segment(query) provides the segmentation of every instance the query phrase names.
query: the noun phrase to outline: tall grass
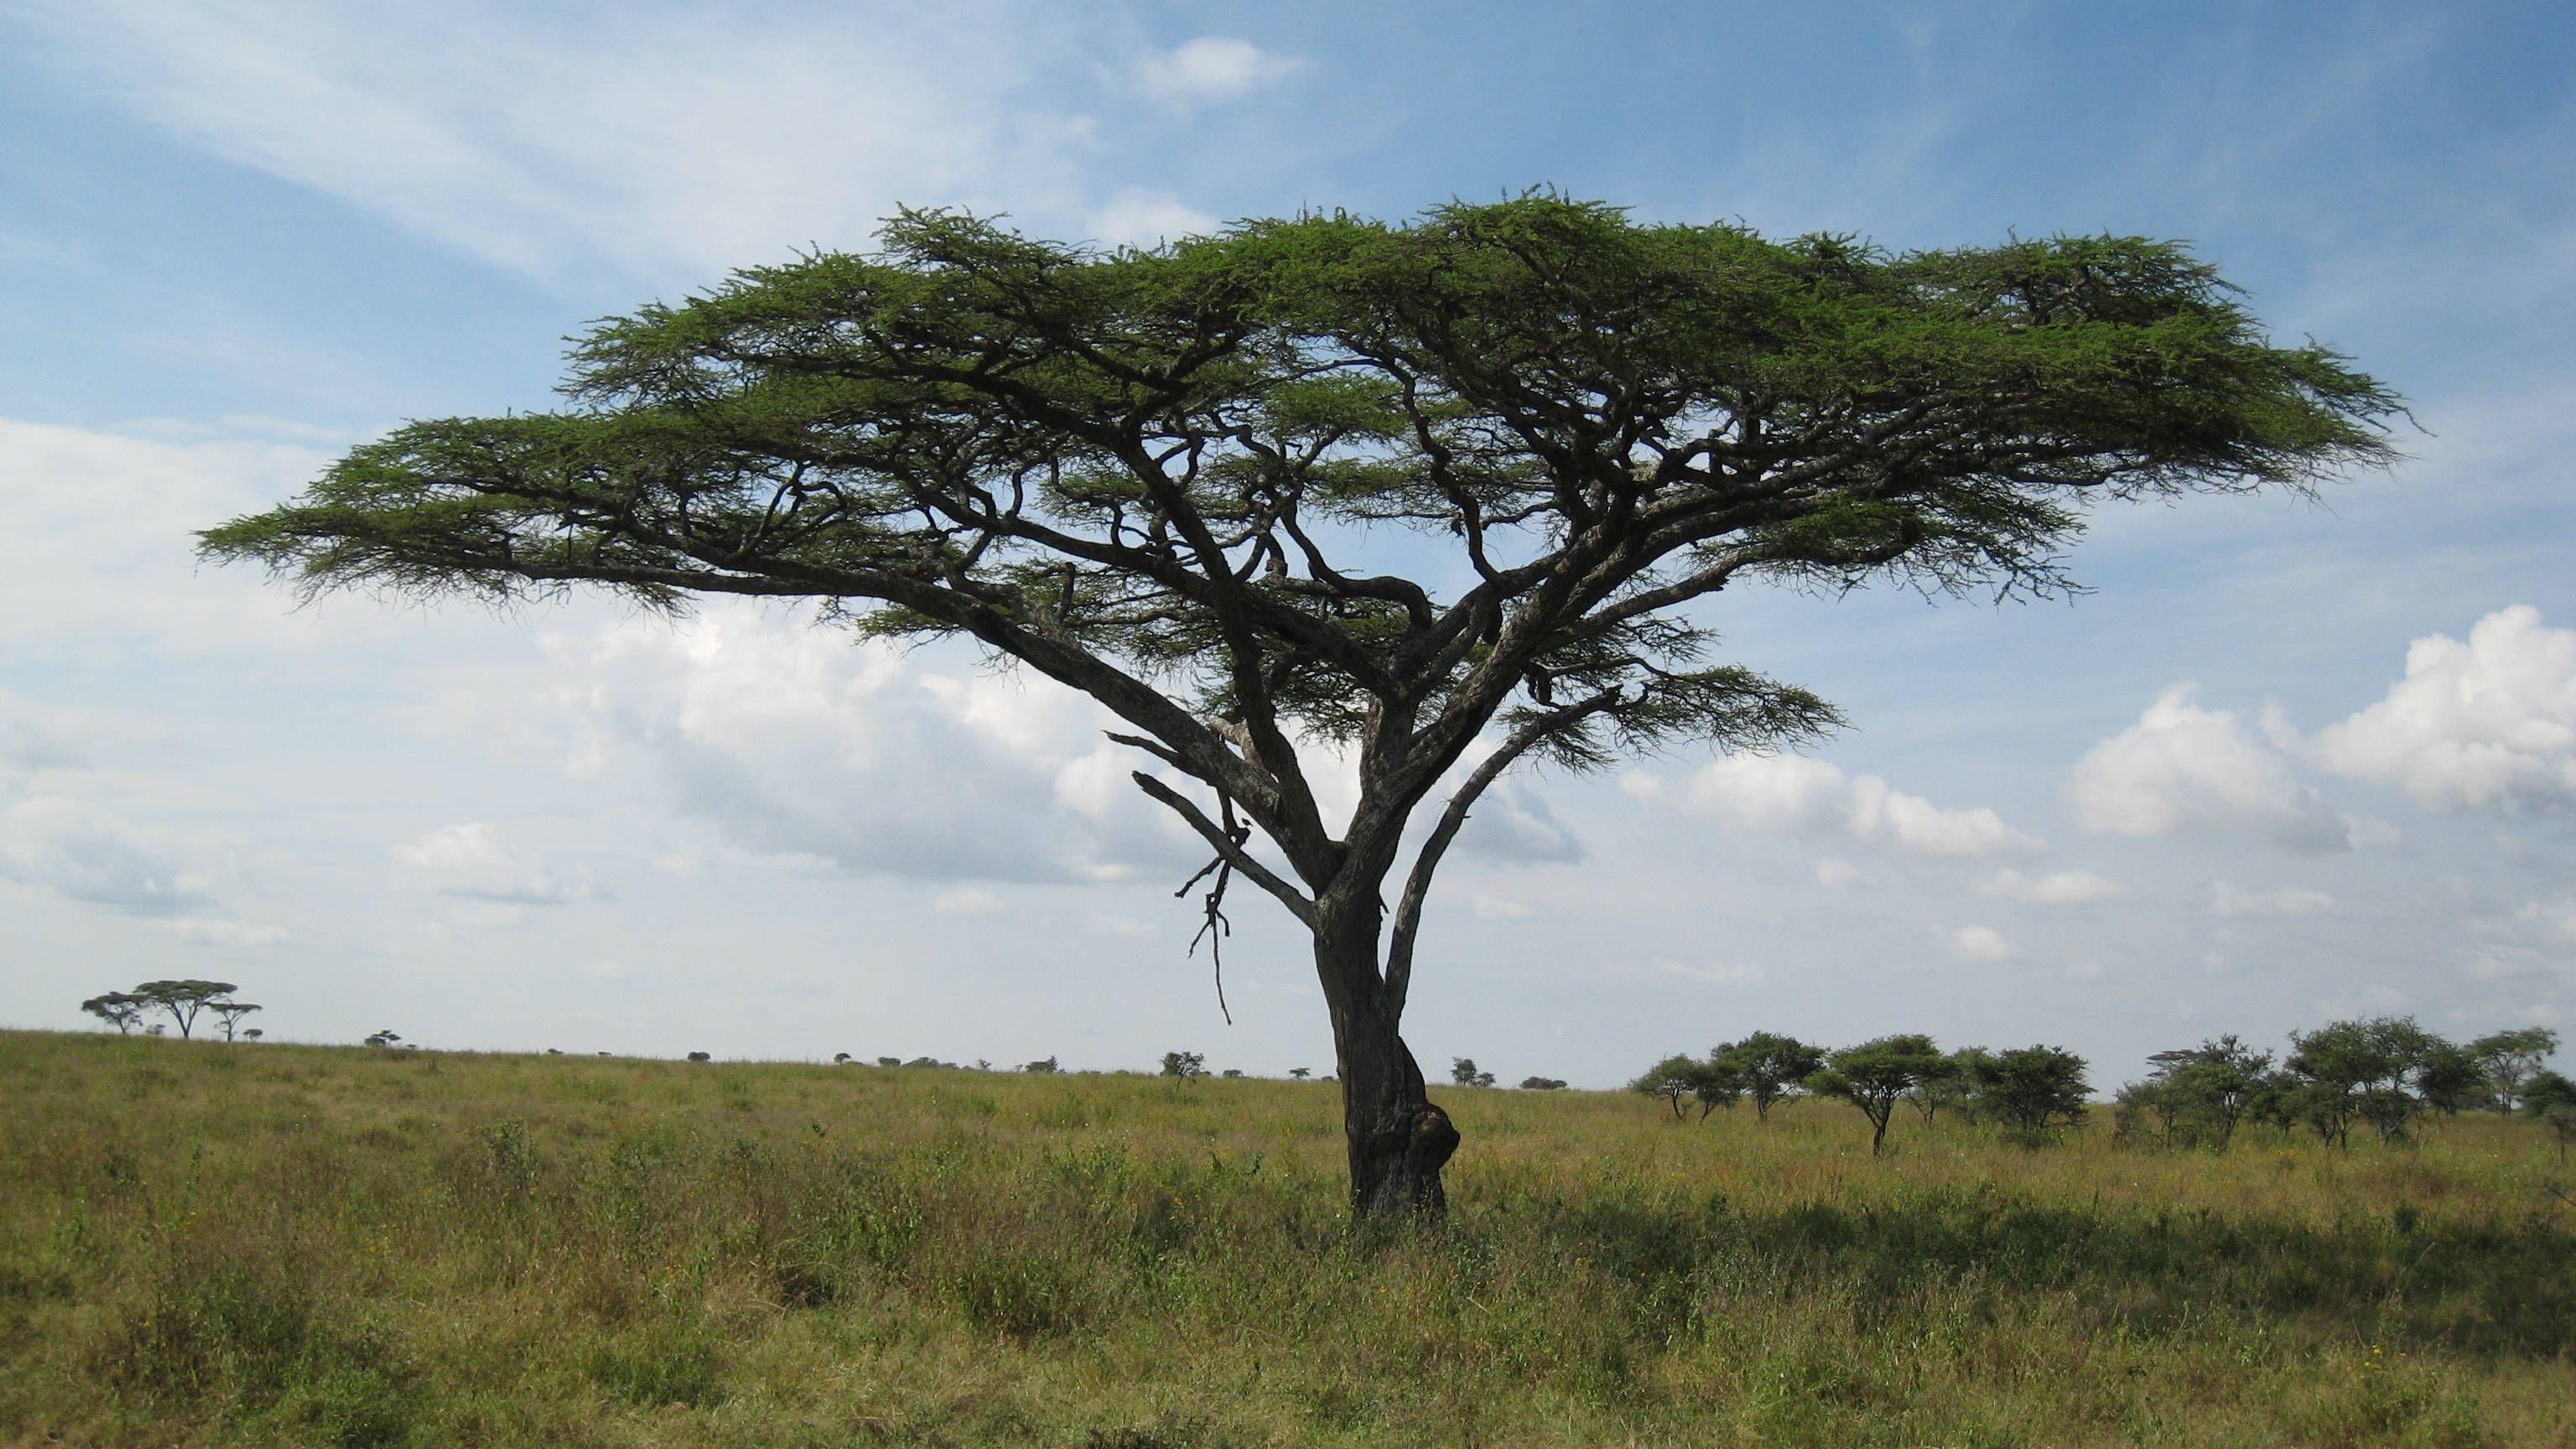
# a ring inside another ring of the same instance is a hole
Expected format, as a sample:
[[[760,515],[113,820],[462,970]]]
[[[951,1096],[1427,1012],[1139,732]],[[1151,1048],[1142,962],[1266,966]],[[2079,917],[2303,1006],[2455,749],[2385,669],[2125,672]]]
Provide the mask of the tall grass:
[[[2118,1151],[2097,1130],[2034,1153],[1961,1126],[1900,1123],[1876,1162],[1857,1112],[1821,1101],[1687,1124],[1624,1094],[1445,1092],[1466,1135],[1443,1232],[1354,1231],[1345,1219],[1335,1088],[1313,1084],[399,1053],[0,1032],[0,1443],[451,1445],[1887,1445],[2546,1445],[2576,1439],[2576,1216],[2543,1133],[2494,1119],[2438,1121],[2414,1149],[2334,1151],[2257,1132],[2224,1155]]]

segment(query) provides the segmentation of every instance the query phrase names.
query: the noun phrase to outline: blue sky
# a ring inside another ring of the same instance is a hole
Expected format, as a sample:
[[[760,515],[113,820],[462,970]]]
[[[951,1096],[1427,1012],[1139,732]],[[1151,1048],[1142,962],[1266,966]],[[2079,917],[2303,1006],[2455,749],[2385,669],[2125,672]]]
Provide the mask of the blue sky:
[[[1805,761],[1648,760],[1601,779],[1526,778],[1478,819],[1436,898],[1408,1033],[1422,1056],[1608,1085],[1659,1055],[1768,1027],[1836,1041],[1920,1028],[1954,1044],[2069,1044],[2112,1086],[2153,1051],[2231,1029],[2264,1042],[2338,1015],[2401,1010],[2454,1034],[2576,1017],[2576,534],[2566,482],[2576,420],[2576,25],[2544,5],[1790,6],[1219,5],[230,6],[32,1],[0,15],[0,574],[0,1022],[77,1027],[79,998],[157,975],[237,980],[274,1035],[347,1041],[382,1025],[439,1045],[803,1057],[849,1052],[1136,1067],[1175,1047],[1261,1073],[1330,1061],[1321,1008],[1295,939],[1247,898],[1227,971],[1238,1024],[1223,1025],[1172,889],[1196,862],[1138,798],[1085,704],[944,654],[866,651],[778,612],[723,608],[676,629],[590,602],[508,616],[293,601],[241,571],[196,571],[188,531],[288,495],[335,451],[406,418],[547,407],[565,334],[810,246],[857,247],[896,204],[968,206],[1047,235],[1133,243],[1311,206],[1392,215],[1545,183],[1663,219],[1739,218],[1769,232],[1854,231],[1901,249],[2095,230],[2189,238],[2281,336],[2325,339],[2411,398],[2410,463],[2308,502],[2260,497],[2106,513],[2072,564],[2097,592],[2069,606],[1735,595],[1709,615],[1742,661],[1825,692],[1856,727]]]

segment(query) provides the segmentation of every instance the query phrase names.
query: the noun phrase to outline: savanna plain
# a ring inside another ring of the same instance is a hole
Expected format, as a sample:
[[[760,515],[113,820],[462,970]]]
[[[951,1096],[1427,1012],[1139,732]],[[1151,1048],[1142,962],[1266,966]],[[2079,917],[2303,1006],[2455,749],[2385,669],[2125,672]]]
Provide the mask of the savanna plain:
[[[1316,1445],[2511,1446],[2576,1444],[2576,1192],[2546,1130],[2482,1113],[2426,1120],[2411,1145],[2331,1147],[2258,1129],[2221,1152],[2115,1145],[2105,1118],[2034,1149],[1969,1122],[1900,1122],[1881,1158],[1849,1106],[1815,1099],[1685,1121],[1631,1093],[1439,1091],[1464,1132],[1445,1226],[1354,1229],[1344,1206],[1337,1093],[1332,1084],[389,1051],[0,1031],[0,1443],[107,1445],[1037,1445],[1100,1449]]]

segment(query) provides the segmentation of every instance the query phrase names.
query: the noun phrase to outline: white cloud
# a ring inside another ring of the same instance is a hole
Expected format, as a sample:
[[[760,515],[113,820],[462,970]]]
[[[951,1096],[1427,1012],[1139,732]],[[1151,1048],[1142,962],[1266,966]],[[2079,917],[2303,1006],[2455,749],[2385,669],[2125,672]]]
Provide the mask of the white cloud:
[[[0,479],[8,480],[12,526],[0,532],[0,645],[32,653],[74,651],[90,659],[133,640],[175,652],[227,651],[345,635],[362,622],[364,610],[341,610],[335,623],[290,613],[290,602],[250,568],[198,571],[193,532],[272,503],[319,472],[324,455],[301,447],[251,441],[175,443],[115,433],[0,419]],[[83,711],[66,721],[82,734],[98,716]]]
[[[166,838],[83,801],[48,795],[22,800],[0,812],[0,876],[129,916],[151,919],[174,918],[205,904],[206,879],[189,869],[179,850]]]
[[[1086,214],[1085,232],[1093,241],[1107,246],[1149,249],[1187,237],[1209,235],[1221,229],[1222,223],[1214,216],[1191,207],[1162,191],[1132,187],[1120,191],[1106,203]]]
[[[1622,776],[1621,787],[1631,798],[1662,805],[1686,815],[1723,819],[1756,829],[1819,828],[1832,822],[1856,840],[1923,856],[1973,859],[2040,849],[2040,841],[2010,826],[1989,808],[1945,809],[1922,797],[1900,792],[1876,775],[1852,777],[1831,763],[1797,755],[1727,754],[1709,762],[1678,788],[1651,774],[1636,770]]]
[[[2193,702],[2196,686],[2186,683],[2166,688],[2131,727],[2098,743],[2076,764],[2063,793],[2081,829],[2140,837],[2196,831],[2250,833],[2292,851],[2312,853],[2349,849],[2357,828],[2327,807],[2314,789],[2294,777],[2289,758],[2257,737],[2231,712],[2205,710]]]
[[[1649,967],[1658,973],[1705,984],[1728,987],[1754,985],[1765,980],[1767,974],[1761,968],[1744,964],[1701,964],[1689,963],[1666,957],[1657,957],[1649,961]]]
[[[1862,874],[1858,867],[1846,860],[1836,857],[1820,857],[1815,864],[1815,876],[1819,885],[1831,890],[1848,888],[1860,882]]]
[[[1848,796],[1848,779],[1836,765],[1804,756],[1737,753],[1720,756],[1692,774],[1678,792],[1658,777],[1638,770],[1623,775],[1620,786],[1633,798],[1661,803],[1684,814],[1728,819],[1758,829],[1786,829],[1813,823]]]
[[[566,760],[572,773],[624,792],[637,787],[745,852],[806,869],[943,883],[1118,880],[1143,867],[1184,876],[1206,858],[1203,844],[1131,783],[1130,772],[1154,762],[1101,736],[1113,718],[1092,702],[1033,673],[983,670],[962,650],[855,641],[846,630],[812,626],[790,609],[712,600],[685,623],[635,620],[541,636],[542,671],[498,668],[445,681],[430,723],[448,733]]]
[[[417,839],[390,847],[394,860],[426,877],[441,894],[506,906],[548,906],[562,904],[589,893],[556,877],[535,858],[504,841],[489,823],[469,822],[442,826]]]
[[[2549,628],[2536,608],[2518,605],[2487,615],[2474,625],[2465,644],[2438,634],[2414,641],[2407,651],[2404,676],[2380,701],[2318,733],[2313,754],[2326,770],[2401,788],[2419,803],[2434,809],[2512,812],[2535,810],[2576,811],[2576,629]]]
[[[2125,888],[2091,871],[2075,870],[2032,876],[2007,868],[1979,883],[1977,889],[1983,894],[2020,903],[2047,905],[2096,903],[2126,895]]]
[[[2283,888],[2266,891],[2241,890],[2224,881],[2213,882],[2213,910],[2221,917],[2311,915],[2333,910],[2337,899],[2329,893],[2314,889]]]
[[[1090,140],[1090,123],[1035,102],[1050,73],[1070,79],[1100,64],[1101,31],[1070,12],[975,1],[930,7],[857,3],[758,16],[674,4],[622,6],[613,26],[472,0],[423,11],[298,0],[205,7],[145,0],[40,5],[34,15],[83,85],[214,154],[341,198],[504,267],[548,277],[601,257],[645,277],[698,284],[723,267],[778,260],[798,245],[860,245],[897,203],[1061,210]],[[1209,99],[1276,74],[1260,57],[1183,46],[1167,67],[1170,83]]]
[[[2534,900],[2526,903],[2513,914],[2515,921],[2532,928],[2544,936],[2576,945],[2576,894],[2563,894],[2548,900]]]
[[[88,757],[88,747],[103,736],[157,733],[141,722],[95,710],[57,708],[31,701],[0,687],[0,784],[12,773],[77,765]]]
[[[2021,954],[2020,949],[1994,927],[1972,924],[1944,933],[1944,938],[1951,954],[1958,959],[1972,961],[1995,961],[2015,958]]]
[[[1137,79],[1146,95],[1167,104],[1192,105],[1236,100],[1275,84],[1303,67],[1302,60],[1273,54],[1239,38],[1210,36],[1191,39],[1169,50],[1150,52],[1140,58],[1136,68]]]
[[[1945,810],[1920,797],[1895,791],[1876,776],[1860,776],[1852,782],[1849,825],[1852,834],[1865,841],[1886,843],[1911,854],[1936,857],[1981,858],[2039,850],[2042,842],[2007,825],[1993,810],[1984,807]]]
[[[989,913],[999,908],[1002,900],[992,891],[977,887],[954,887],[937,893],[932,900],[933,909],[942,913],[959,914]]]
[[[1565,864],[1584,860],[1585,849],[1573,830],[1556,817],[1543,797],[1520,782],[1505,780],[1492,785],[1472,809],[1467,823],[1458,836],[1457,849],[1461,854],[1509,864]]]

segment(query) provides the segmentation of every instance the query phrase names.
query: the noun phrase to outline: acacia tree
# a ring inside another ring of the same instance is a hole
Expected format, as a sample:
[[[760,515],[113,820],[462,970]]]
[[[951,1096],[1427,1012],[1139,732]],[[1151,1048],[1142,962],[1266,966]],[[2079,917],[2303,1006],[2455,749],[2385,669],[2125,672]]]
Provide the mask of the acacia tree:
[[[1353,1202],[1361,1212],[1435,1210],[1457,1135],[1400,1035],[1433,875],[1482,793],[1524,760],[1602,768],[1629,751],[1696,741],[1736,750],[1800,745],[1838,722],[1825,701],[1732,664],[1712,664],[1695,601],[1757,578],[1832,592],[1881,577],[1936,590],[2053,594],[2086,500],[2291,486],[2385,460],[2393,395],[2322,346],[2274,347],[2214,271],[2174,244],[2103,236],[1894,255],[1839,236],[1774,243],[1736,225],[1637,225],[1615,208],[1534,194],[1390,224],[1339,214],[1256,221],[1152,251],[1101,252],[1025,238],[962,214],[905,212],[871,255],[827,254],[739,274],[706,295],[599,323],[575,345],[563,412],[414,423],[351,452],[292,503],[206,532],[207,557],[258,561],[304,586],[515,599],[587,584],[673,611],[702,593],[814,600],[824,621],[904,639],[959,635],[1100,701],[1141,756],[1135,784],[1194,830],[1213,856],[1203,908],[1216,926],[1230,882],[1248,879],[1306,926],[1335,1038]],[[1358,803],[1346,820],[1327,819],[1299,743],[1330,743],[1357,764]]]
[[[116,1027],[121,1035],[129,1035],[140,1023],[146,1006],[150,1004],[144,997],[134,993],[110,992],[82,1001],[80,1010]]]
[[[208,1007],[220,1020],[226,1042],[235,1041],[240,1018],[265,1009],[261,1004],[222,1000],[208,1002]]]
[[[1936,1077],[1946,1071],[1964,1071],[1979,1115],[2001,1122],[2025,1141],[2037,1142],[2056,1127],[2076,1125],[2086,1117],[2089,1090],[2084,1059],[2062,1048],[2041,1045],[1999,1052],[1981,1053],[1956,1067],[1947,1060],[1928,1072]]]
[[[2227,1147],[2238,1125],[2257,1103],[2273,1063],[2273,1054],[2250,1047],[2232,1033],[2188,1049],[2175,1049],[2150,1055],[2153,1071],[2137,1097],[2164,1121],[2166,1136],[2211,1140],[2216,1147]]]
[[[200,1013],[238,989],[233,983],[193,979],[148,981],[137,986],[132,994],[148,1008],[156,1008],[167,1013],[185,1039],[191,1036],[194,1022]]]
[[[1807,1078],[1808,1090],[1845,1099],[1860,1109],[1872,1127],[1872,1156],[1880,1154],[1894,1108],[1926,1073],[1941,1072],[1945,1060],[1930,1037],[1919,1034],[1895,1034],[1831,1052],[1824,1067]]]
[[[1707,1064],[1685,1053],[1677,1053],[1660,1060],[1628,1084],[1628,1089],[1641,1095],[1664,1098],[1676,1121],[1684,1120],[1683,1099],[1698,1093],[1708,1073]]]
[[[1710,1061],[1730,1071],[1754,1104],[1758,1121],[1767,1121],[1768,1110],[1824,1065],[1824,1049],[1785,1035],[1759,1030],[1741,1041],[1723,1043],[1712,1049]]]
[[[2497,1031],[2467,1044],[2467,1048],[2486,1074],[2492,1095],[2490,1105],[2507,1112],[2519,1110],[2525,1084],[2544,1069],[2542,1063],[2557,1050],[2560,1039],[2557,1031],[2543,1026]]]

